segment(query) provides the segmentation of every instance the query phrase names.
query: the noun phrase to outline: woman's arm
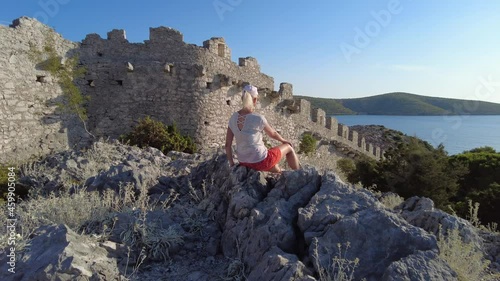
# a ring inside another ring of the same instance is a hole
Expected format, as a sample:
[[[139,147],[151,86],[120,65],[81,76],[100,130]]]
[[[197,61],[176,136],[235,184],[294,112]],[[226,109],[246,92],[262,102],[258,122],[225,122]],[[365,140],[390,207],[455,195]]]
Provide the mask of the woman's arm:
[[[291,147],[292,145],[292,143],[285,139],[275,130],[267,123],[265,124],[264,130],[268,136],[272,138],[285,144],[285,143],[290,145]]]
[[[234,163],[232,151],[232,144],[234,136],[234,135],[231,129],[228,126],[227,130],[225,147],[226,153],[229,163],[230,167],[234,166]]]

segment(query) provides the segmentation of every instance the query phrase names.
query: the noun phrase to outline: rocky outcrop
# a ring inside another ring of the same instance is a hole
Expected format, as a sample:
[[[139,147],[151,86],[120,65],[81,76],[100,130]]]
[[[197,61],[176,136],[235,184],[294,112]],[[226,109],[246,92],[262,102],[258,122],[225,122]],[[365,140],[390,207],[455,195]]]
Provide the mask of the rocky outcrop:
[[[359,135],[365,138],[366,143],[371,143],[376,146],[379,146],[381,150],[386,151],[392,148],[393,149],[397,147],[397,142],[403,141],[407,142],[410,137],[405,135],[399,131],[387,128],[381,125],[356,125],[352,126],[349,126],[349,129],[356,131],[360,134]]]
[[[115,259],[109,258],[106,249],[98,245],[84,236],[79,235],[64,225],[50,225],[41,227],[35,232],[31,241],[30,248],[16,264],[15,273],[8,272],[4,263],[2,263],[2,270],[0,274],[1,280],[53,280],[119,280],[120,274]]]
[[[105,241],[97,243],[86,240],[88,235],[78,235],[63,226],[47,226],[39,229],[44,233],[33,237],[31,249],[18,267],[24,275],[7,275],[1,280],[16,280],[43,273],[62,280],[70,278],[99,278],[132,277],[142,280],[155,280],[159,277],[170,280],[217,280],[223,278],[230,280],[319,280],[319,271],[327,272],[340,261],[352,265],[354,280],[457,280],[457,275],[440,256],[435,233],[439,225],[446,227],[458,226],[461,232],[480,249],[485,250],[482,238],[472,226],[464,221],[435,209],[431,201],[425,198],[411,198],[394,210],[386,208],[372,192],[345,184],[332,172],[319,173],[314,168],[306,167],[298,171],[286,171],[279,175],[258,172],[242,167],[229,168],[225,154],[190,155],[173,152],[165,156],[155,149],[140,149],[115,143],[96,143],[91,149],[83,152],[64,152],[47,158],[37,167],[50,167],[43,177],[27,174],[22,178],[25,184],[31,183],[40,189],[61,190],[67,181],[77,181],[89,187],[90,192],[119,191],[127,186],[136,192],[137,196],[146,195],[150,203],[155,202],[165,208],[134,209],[110,213],[108,218],[100,222],[108,230]],[[60,236],[65,243],[50,245],[37,242],[44,237]],[[64,267],[57,266],[61,258],[72,257],[72,263]],[[35,257],[50,257],[41,261]],[[91,253],[74,250],[82,248]],[[91,171],[88,165],[99,168]],[[491,249],[490,259],[496,254]],[[104,233],[91,233],[98,236]]]

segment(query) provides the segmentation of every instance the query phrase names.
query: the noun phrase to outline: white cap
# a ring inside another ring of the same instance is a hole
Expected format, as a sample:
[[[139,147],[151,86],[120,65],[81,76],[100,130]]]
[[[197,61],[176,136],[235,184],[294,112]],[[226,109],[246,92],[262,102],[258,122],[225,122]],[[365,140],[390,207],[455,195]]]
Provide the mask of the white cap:
[[[257,98],[259,94],[258,93],[257,87],[250,85],[246,85],[243,89],[243,91],[248,92],[253,98]]]

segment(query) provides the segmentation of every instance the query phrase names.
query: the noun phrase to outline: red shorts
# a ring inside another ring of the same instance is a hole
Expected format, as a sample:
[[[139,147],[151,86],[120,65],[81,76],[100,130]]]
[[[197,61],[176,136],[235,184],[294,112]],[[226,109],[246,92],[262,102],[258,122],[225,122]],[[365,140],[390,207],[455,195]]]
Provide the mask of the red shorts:
[[[281,158],[281,150],[277,147],[275,147],[268,150],[267,157],[263,160],[259,162],[255,163],[246,163],[240,162],[240,165],[243,166],[259,171],[268,171],[280,162]]]

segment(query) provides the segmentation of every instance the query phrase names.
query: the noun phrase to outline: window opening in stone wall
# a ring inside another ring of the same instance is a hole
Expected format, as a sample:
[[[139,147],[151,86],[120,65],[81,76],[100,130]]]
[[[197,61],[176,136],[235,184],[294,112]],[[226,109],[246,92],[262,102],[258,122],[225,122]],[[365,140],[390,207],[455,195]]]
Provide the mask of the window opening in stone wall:
[[[211,87],[212,83],[210,82],[205,83],[207,84],[206,87],[207,89],[211,89]]]
[[[218,44],[218,54],[220,57],[224,57],[225,53],[225,48],[224,44]]]
[[[36,78],[36,82],[45,83],[46,83],[46,79],[44,78],[47,76],[37,75]]]
[[[97,55],[100,57],[104,56],[103,55],[103,53],[99,52],[97,52]]]
[[[87,85],[93,87],[95,86],[94,80],[87,80]]]
[[[230,106],[231,104],[231,100],[226,100],[227,105]]]
[[[123,86],[123,80],[116,80],[117,84],[121,86]]]

